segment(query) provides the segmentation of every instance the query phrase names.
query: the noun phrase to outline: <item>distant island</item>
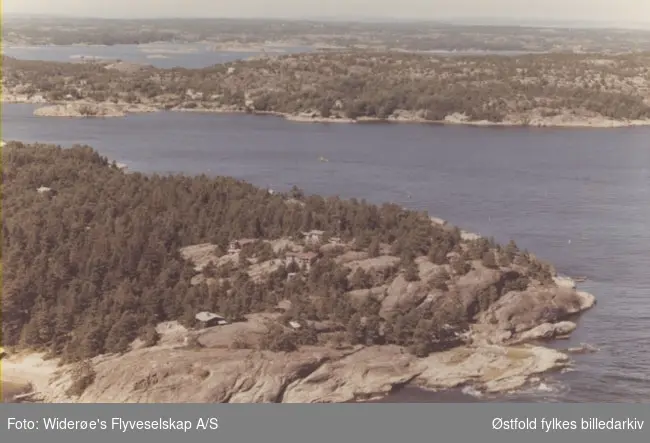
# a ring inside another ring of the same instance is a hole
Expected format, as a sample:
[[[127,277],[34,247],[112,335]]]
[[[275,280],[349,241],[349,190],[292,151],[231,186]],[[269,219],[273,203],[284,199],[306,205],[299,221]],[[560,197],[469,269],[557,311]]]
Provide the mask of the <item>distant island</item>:
[[[392,52],[345,51],[340,52],[297,54],[234,62],[203,69],[163,69],[120,62],[67,63],[19,60],[3,56],[2,98],[4,102],[47,103],[56,105],[37,112],[41,115],[58,116],[118,116],[133,112],[149,112],[159,110],[216,112],[241,112],[281,115],[296,121],[341,122],[380,121],[491,125],[614,127],[650,124],[650,54],[604,55],[548,54],[512,56],[438,56]]]
[[[137,45],[156,43],[171,43],[175,44],[200,43],[224,48],[233,47],[243,48],[264,45],[280,47],[307,47],[327,49],[395,50],[410,51],[479,51],[607,53],[641,52],[650,50],[650,31],[641,29],[583,28],[568,25],[564,26],[484,25],[458,24],[430,21],[404,22],[379,22],[258,19],[160,19],[128,20],[57,17],[23,18],[6,16],[3,22],[4,44],[21,46],[38,45]]]
[[[469,385],[482,392],[510,392],[546,372],[568,367],[568,354],[538,345],[540,341],[566,336],[577,327],[572,318],[595,304],[594,296],[576,289],[575,283],[512,242],[504,246],[423,213],[410,211],[393,204],[376,205],[353,199],[307,195],[296,187],[285,192],[268,191],[231,178],[147,175],[123,170],[87,146],[62,147],[8,142],[3,148],[3,251],[3,380],[15,395],[7,400],[105,402],[339,402],[368,400],[410,384],[433,390]]]

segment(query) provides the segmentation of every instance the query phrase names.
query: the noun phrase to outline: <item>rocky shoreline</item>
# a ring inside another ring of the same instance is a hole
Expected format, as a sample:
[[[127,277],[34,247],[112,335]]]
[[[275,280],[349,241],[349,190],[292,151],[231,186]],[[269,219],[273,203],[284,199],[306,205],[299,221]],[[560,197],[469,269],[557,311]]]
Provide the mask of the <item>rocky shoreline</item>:
[[[291,122],[306,123],[344,123],[348,124],[363,123],[400,123],[458,125],[488,127],[540,127],[573,128],[616,128],[646,126],[650,126],[650,120],[614,120],[601,117],[579,117],[573,116],[569,113],[551,117],[534,116],[526,117],[514,117],[508,120],[499,122],[468,120],[465,115],[457,114],[448,115],[444,120],[431,121],[412,113],[398,113],[384,119],[362,117],[355,119],[331,117],[327,118],[307,113],[293,114],[226,107],[204,108],[187,108],[177,107],[168,109],[151,103],[140,105],[136,105],[125,103],[98,103],[83,101],[76,102],[63,102],[49,104],[35,110],[33,115],[41,117],[100,118],[124,117],[130,114],[159,112],[164,111],[205,113],[238,114],[271,115],[281,117]],[[3,103],[43,104],[41,100],[3,98]]]
[[[399,113],[392,115],[386,119],[368,118],[349,119],[341,118],[326,118],[304,114],[288,114],[274,113],[290,121],[310,123],[409,123],[455,125],[490,127],[545,127],[568,128],[614,128],[644,126],[650,126],[650,120],[631,120],[625,121],[608,119],[601,117],[578,117],[567,113],[551,117],[543,117],[539,115],[512,117],[505,121],[495,122],[485,120],[477,121],[469,120],[465,115],[456,113],[449,115],[444,120],[428,120],[411,113]]]
[[[5,383],[24,384],[17,392],[33,401],[46,402],[116,403],[145,402],[151,403],[168,402],[269,403],[323,403],[365,401],[381,398],[407,385],[434,391],[470,386],[476,391],[488,393],[508,393],[524,387],[532,377],[570,367],[569,355],[545,347],[528,345],[510,346],[484,344],[457,348],[420,359],[395,346],[379,347],[363,347],[347,350],[319,348],[303,349],[296,353],[273,353],[261,351],[222,349],[187,350],[179,346],[165,345],[133,351],[121,356],[98,356],[93,362],[96,375],[93,382],[78,399],[71,397],[66,393],[72,382],[73,367],[69,366],[57,367],[56,362],[44,361],[41,354],[11,357],[3,365]]]
[[[156,108],[149,106],[125,104],[101,103],[81,102],[73,102],[54,104],[38,108],[34,111],[34,115],[40,117],[58,117],[81,118],[107,118],[124,117],[129,114],[157,112]]]
[[[24,386],[15,392],[34,401],[45,402],[120,403],[127,402],[206,402],[253,403],[266,402],[305,403],[366,401],[382,398],[398,389],[409,386],[431,391],[441,391],[468,386],[475,392],[497,394],[511,393],[526,386],[531,380],[539,382],[543,374],[569,368],[572,362],[566,353],[544,347],[525,344],[512,346],[484,344],[456,348],[419,359],[396,346],[380,347],[363,347],[347,350],[335,350],[324,348],[307,348],[295,353],[273,353],[261,351],[211,348],[200,350],[185,349],[180,345],[167,344],[133,351],[121,356],[101,356],[93,360],[96,375],[94,381],[78,399],[68,396],[67,391],[72,382],[72,366],[57,367],[57,362],[43,360],[42,353],[10,357],[3,365],[5,383]]]

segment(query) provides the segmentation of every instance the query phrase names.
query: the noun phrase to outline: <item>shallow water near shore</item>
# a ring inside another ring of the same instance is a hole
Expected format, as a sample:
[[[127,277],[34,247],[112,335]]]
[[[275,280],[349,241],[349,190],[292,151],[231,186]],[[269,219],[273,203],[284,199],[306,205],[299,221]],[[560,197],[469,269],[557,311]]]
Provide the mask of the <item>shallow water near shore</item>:
[[[5,381],[3,379],[2,384],[2,394],[0,397],[0,403],[5,402],[15,402],[11,400],[17,395],[23,394],[29,391],[29,386],[26,384],[22,384]]]
[[[551,344],[560,350],[585,342],[600,348],[600,352],[575,356],[574,371],[555,375],[516,395],[504,397],[473,397],[468,389],[436,394],[408,388],[381,401],[403,402],[472,401],[650,402],[650,220],[650,128],[580,129],[485,128],[425,125],[361,125],[292,123],[280,118],[263,116],[163,112],[108,120],[43,118],[33,117],[33,105],[3,105],[3,140],[51,142],[64,145],[85,142],[134,171],[229,175],[281,191],[295,184],[308,192],[362,198],[376,203],[391,201],[441,217],[466,229],[506,242],[513,238],[519,245],[554,263],[561,273],[589,278],[579,287],[596,295],[599,304],[579,320],[578,328],[570,340]]]

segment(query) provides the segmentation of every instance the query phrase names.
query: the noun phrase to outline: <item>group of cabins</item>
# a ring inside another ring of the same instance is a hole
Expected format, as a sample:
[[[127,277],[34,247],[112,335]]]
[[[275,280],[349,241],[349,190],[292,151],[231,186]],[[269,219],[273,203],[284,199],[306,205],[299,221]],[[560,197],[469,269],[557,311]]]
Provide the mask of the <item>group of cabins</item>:
[[[305,252],[287,251],[285,261],[285,266],[294,263],[303,268],[309,269],[313,261],[317,256],[317,254],[313,252]],[[230,243],[228,253],[231,254],[239,253],[243,247],[255,241],[256,240],[237,240]]]
[[[325,232],[321,230],[310,230],[312,231],[303,232],[303,240],[305,245],[318,245],[323,243],[323,239]],[[257,239],[240,239],[231,241],[227,252],[231,254],[240,252],[242,248],[249,244],[253,243],[257,241]],[[327,243],[332,244],[341,244],[341,239],[337,237],[333,237],[328,239]]]
[[[310,251],[304,252],[290,251],[286,253],[285,266],[294,263],[302,269],[309,269],[314,260],[317,258],[318,254]],[[219,314],[204,311],[198,313],[195,317],[198,328],[208,328],[216,326],[225,325],[229,323],[225,317]],[[312,245],[322,243],[324,231],[316,230],[303,233],[305,244]],[[256,241],[256,239],[241,239],[230,242],[228,249],[228,254],[235,254],[240,252],[242,248]],[[301,324],[292,320],[288,325],[293,329],[301,329]],[[327,243],[336,244],[340,243],[340,239],[336,238],[332,238]]]
[[[290,251],[286,253],[285,264],[287,266],[292,263],[297,264],[300,268],[308,270],[313,262],[317,255],[315,252],[304,252]],[[324,231],[318,230],[311,230],[313,231],[303,232],[303,240],[306,245],[314,245],[321,244],[324,236]],[[244,247],[257,241],[256,239],[238,239],[230,242],[228,249],[228,254],[235,254],[240,252]],[[340,243],[340,239],[336,238],[328,239],[328,243],[335,244]]]

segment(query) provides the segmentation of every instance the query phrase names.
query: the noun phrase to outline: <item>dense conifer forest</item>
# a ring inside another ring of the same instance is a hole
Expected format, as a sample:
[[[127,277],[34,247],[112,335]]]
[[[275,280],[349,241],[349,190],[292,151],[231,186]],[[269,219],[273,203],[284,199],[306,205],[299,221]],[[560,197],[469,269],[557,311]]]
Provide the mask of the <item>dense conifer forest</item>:
[[[296,187],[286,194],[274,193],[228,177],[147,175],[122,171],[87,145],[68,148],[10,142],[3,150],[3,260],[2,337],[3,345],[45,350],[69,360],[85,359],[105,352],[123,352],[137,336],[150,345],[156,342],[155,324],[172,319],[192,327],[196,313],[203,310],[221,312],[234,322],[249,313],[272,311],[281,300],[292,300],[292,309],[284,314],[284,320],[333,320],[342,327],[340,339],[351,343],[375,344],[394,343],[411,347],[417,354],[427,354],[451,326],[458,329],[471,320],[467,310],[450,303],[446,309],[405,308],[387,318],[379,317],[380,304],[371,296],[362,303],[353,303],[346,292],[380,286],[400,273],[407,282],[419,279],[414,258],[427,256],[431,263],[448,264],[452,275],[466,274],[475,259],[488,269],[515,262],[527,265],[528,275],[515,273],[506,285],[486,289],[473,313],[498,299],[505,290],[524,289],[532,278],[544,283],[552,271],[512,244],[503,248],[483,239],[461,246],[460,230],[437,227],[425,213],[407,211],[393,204],[373,205],[363,201],[306,195]],[[384,247],[400,259],[399,264],[379,272],[359,270],[352,273],[333,259],[342,251],[312,249],[316,254],[308,271],[292,264],[276,269],[263,279],[252,279],[241,263],[254,258],[257,262],[283,256],[261,240],[284,238],[300,240],[303,231],[324,230],[327,237],[339,237],[342,243],[375,258]],[[231,241],[244,238],[258,239],[242,250],[239,265],[208,266],[203,272],[218,283],[191,284],[196,272],[178,250],[185,246],[212,242],[225,254]],[[265,345],[268,349],[289,351],[303,344],[316,344],[319,336],[307,326],[298,333],[288,333],[282,328],[271,332]],[[431,290],[446,291],[450,276],[445,270],[430,281]],[[302,278],[288,278],[289,273],[301,274]]]

